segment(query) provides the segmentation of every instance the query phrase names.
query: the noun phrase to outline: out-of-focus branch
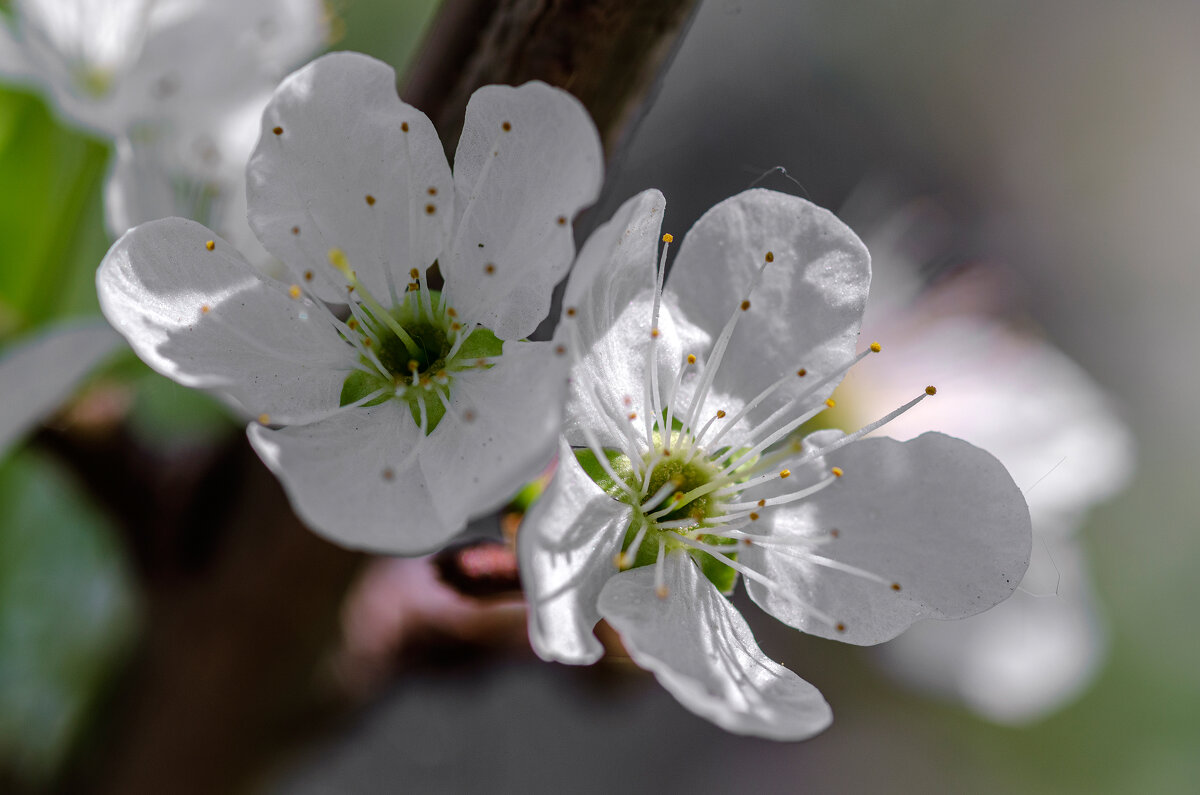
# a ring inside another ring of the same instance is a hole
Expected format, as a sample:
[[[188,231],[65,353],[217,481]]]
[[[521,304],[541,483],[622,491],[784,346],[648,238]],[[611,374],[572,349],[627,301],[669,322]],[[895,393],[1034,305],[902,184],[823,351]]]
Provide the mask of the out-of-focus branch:
[[[489,83],[519,84],[535,78],[568,90],[584,103],[600,130],[607,152],[612,153],[672,52],[697,2],[692,0],[447,0],[433,25],[431,35],[411,69],[401,96],[433,118],[448,149],[452,149],[461,129],[466,102],[474,89]]]

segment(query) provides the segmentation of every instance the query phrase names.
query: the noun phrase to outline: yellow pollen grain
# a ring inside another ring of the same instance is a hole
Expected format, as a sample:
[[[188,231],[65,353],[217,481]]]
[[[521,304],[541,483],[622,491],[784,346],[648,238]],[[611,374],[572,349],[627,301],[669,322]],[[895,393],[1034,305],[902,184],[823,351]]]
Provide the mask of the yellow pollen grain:
[[[719,410],[716,412],[716,416],[719,420],[720,419],[724,418],[726,416],[726,412],[723,410]]]
[[[752,521],[757,521],[760,515],[756,512],[751,512],[749,515],[749,519]]]
[[[394,471],[390,468],[385,468],[382,472],[382,478],[386,481],[393,481],[395,477]]]
[[[575,307],[570,307],[566,309],[566,316],[571,317],[575,317],[577,311]]]
[[[764,499],[760,499],[757,504],[760,507],[764,507],[766,502],[765,497]]]
[[[275,126],[272,131],[276,136],[282,135],[284,129],[280,126]]]
[[[402,122],[401,127],[402,132],[406,132],[406,134],[409,130],[409,126],[407,122]]]
[[[835,467],[831,468],[831,472],[834,476],[839,478],[843,476],[844,472],[840,467]]]
[[[488,263],[484,268],[485,273],[488,275],[494,274],[496,270],[496,266],[492,263]]]
[[[740,305],[740,308],[742,311],[746,311],[750,308],[751,304],[749,300],[743,300]]]
[[[662,242],[669,243],[673,242],[673,237],[670,233],[666,233],[662,235]]]
[[[807,374],[807,370],[804,368],[800,368],[797,372],[797,376],[801,377],[805,377]]]
[[[669,594],[668,588],[664,585],[662,586],[658,586],[655,591],[656,595],[659,599],[665,599]]]
[[[779,475],[781,479],[785,479],[791,475],[790,469],[784,469],[780,471]]]
[[[376,199],[373,195],[367,194],[365,198],[366,203],[370,206],[372,206],[376,203]]]
[[[894,591],[898,592],[902,590],[901,585],[898,583],[892,583],[891,588]]]
[[[298,226],[293,226],[291,229],[291,233],[294,235],[299,235],[300,233],[300,227]]]
[[[839,632],[845,632],[846,628],[845,624],[840,622],[836,624],[836,630]]]
[[[292,284],[289,288],[288,293],[291,298],[295,300],[300,298],[302,294],[301,288],[296,284]]]
[[[268,425],[270,422],[270,417],[267,413],[262,413],[257,418],[258,422],[262,425]]]
[[[655,339],[659,337],[660,333],[658,328],[653,328],[651,331],[651,337]]]
[[[416,280],[419,278],[419,270],[416,268],[411,268],[409,274],[411,279]]]
[[[433,196],[437,195],[438,191],[436,187],[431,186],[427,190],[428,195]]]
[[[210,240],[205,243],[205,248],[209,251],[213,251],[215,248],[215,241]]]
[[[694,365],[697,361],[694,354],[687,354],[687,363],[690,365]]]
[[[315,276],[311,270],[306,270],[304,274],[304,281],[311,282]]]
[[[869,347],[872,352],[877,353],[881,351],[881,347],[880,343],[876,342],[872,342]]]
[[[431,215],[435,214],[436,210],[436,206],[431,203],[426,205],[425,210],[426,214]]]
[[[637,416],[636,412],[632,412],[628,414],[628,419],[631,420],[636,420]]]
[[[770,263],[774,261],[774,256],[773,252],[769,251],[765,253],[765,262]]]
[[[555,350],[557,355],[564,355],[566,352],[566,347],[563,345],[558,345]]]
[[[501,125],[502,130],[505,132],[511,131],[512,127],[511,123],[508,121],[504,121]]]
[[[925,388],[925,393],[930,396],[935,395],[937,391],[936,387],[930,385]]]
[[[567,223],[567,218],[561,215],[557,217],[556,222],[559,226],[565,226]]]
[[[464,411],[463,416],[464,421],[469,423],[474,421],[476,416],[473,410],[469,410]]]
[[[359,327],[359,324],[357,320],[352,317],[347,323],[348,327],[352,330],[356,331]]]
[[[834,408],[836,405],[836,400],[830,398],[825,401],[825,405],[829,408]]]
[[[212,308],[206,304],[200,307],[201,314],[206,314],[210,312]]]

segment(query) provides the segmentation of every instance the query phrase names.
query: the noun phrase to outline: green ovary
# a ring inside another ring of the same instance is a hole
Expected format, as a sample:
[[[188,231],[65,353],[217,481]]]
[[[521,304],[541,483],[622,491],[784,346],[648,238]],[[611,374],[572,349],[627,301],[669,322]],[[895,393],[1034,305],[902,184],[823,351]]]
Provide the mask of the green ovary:
[[[422,306],[407,301],[387,311],[391,317],[408,335],[413,345],[413,350],[388,323],[375,318],[368,320],[368,334],[357,328],[362,344],[367,345],[377,361],[364,354],[359,357],[364,369],[352,372],[344,381],[339,404],[345,407],[383,389],[384,393],[366,402],[364,406],[377,406],[391,399],[408,405],[414,422],[419,426],[424,412],[427,435],[433,433],[446,412],[439,391],[449,399],[455,373],[468,369],[492,366],[478,361],[501,356],[503,343],[489,330],[477,326],[454,351],[459,334],[469,334],[449,317],[429,316]],[[438,293],[431,290],[432,306],[438,306]]]

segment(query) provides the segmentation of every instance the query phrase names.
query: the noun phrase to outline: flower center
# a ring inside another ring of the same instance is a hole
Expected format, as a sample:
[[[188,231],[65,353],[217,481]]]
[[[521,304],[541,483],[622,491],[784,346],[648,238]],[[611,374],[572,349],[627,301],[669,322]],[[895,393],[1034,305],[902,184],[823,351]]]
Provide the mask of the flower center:
[[[422,283],[415,268],[410,274],[412,281],[395,306],[385,307],[371,294],[348,266],[342,253],[336,249],[330,253],[331,264],[345,277],[351,300],[349,306],[351,314],[342,331],[343,336],[359,353],[358,366],[343,382],[339,405],[377,406],[391,399],[408,404],[414,423],[427,435],[433,433],[451,405],[450,396],[455,375],[466,370],[490,368],[502,353],[503,343],[487,328],[462,324],[439,291],[427,289]]]

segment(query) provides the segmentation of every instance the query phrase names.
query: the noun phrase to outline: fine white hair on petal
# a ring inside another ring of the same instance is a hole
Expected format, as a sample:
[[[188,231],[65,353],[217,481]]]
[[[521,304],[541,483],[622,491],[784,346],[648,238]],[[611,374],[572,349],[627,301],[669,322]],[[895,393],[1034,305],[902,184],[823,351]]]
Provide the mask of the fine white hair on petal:
[[[12,444],[65,401],[83,378],[121,347],[122,339],[101,319],[83,322],[73,321],[48,328],[22,339],[5,349],[0,360],[0,460]]]
[[[630,507],[610,497],[585,473],[565,439],[559,444],[557,471],[546,491],[526,514],[518,534],[518,553],[522,583],[529,606],[529,634],[532,647],[541,659],[572,664],[591,664],[602,656],[603,648],[592,632],[600,617],[596,602],[606,581],[618,571],[614,561],[633,515]]]
[[[603,155],[597,130],[581,103],[566,92],[535,81],[518,87],[484,86],[471,95],[454,161],[455,227],[441,266],[453,304],[467,316],[493,330],[503,340],[527,337],[549,312],[552,288],[566,275],[575,252],[571,222],[578,211],[596,200],[602,182]]]
[[[779,740],[803,740],[824,730],[832,721],[832,711],[816,688],[763,654],[743,617],[703,574],[685,550],[674,550],[662,560],[665,597],[655,591],[655,566],[640,567],[610,578],[599,597],[599,612],[619,634],[633,661],[654,673],[659,682],[687,708],[729,731]]]
[[[777,546],[755,544],[741,551],[740,560],[780,585],[782,593],[754,581],[746,584],[752,599],[781,621],[813,634],[866,646],[893,638],[919,618],[954,619],[980,613],[1012,595],[1029,565],[1031,545],[1030,519],[1023,497],[1004,467],[991,455],[965,442],[937,433],[928,433],[906,443],[887,439],[862,439],[830,454],[827,461],[843,473],[836,483],[804,501],[779,507],[763,519],[772,537],[812,540],[811,553],[870,574],[873,578],[818,563],[806,555],[788,554]],[[836,620],[832,626],[803,608],[808,604]]]
[[[357,53],[341,52],[323,56],[288,77],[279,87],[263,115],[261,137],[248,167],[248,201],[250,224],[267,250],[294,269],[316,271],[315,285],[325,284],[324,275],[339,276],[329,267],[330,250],[338,249],[369,291],[382,301],[395,285],[402,291],[413,267],[423,274],[438,256],[453,221],[453,181],[436,132],[426,115],[397,98],[394,69],[382,62]],[[322,297],[344,301],[344,294],[328,289]]]
[[[506,341],[499,362],[484,370],[456,372],[449,400],[449,412],[423,445],[419,460],[435,504],[445,525],[464,526],[467,519],[499,508],[552,459],[561,422],[566,380],[566,357],[556,353],[553,343]]]
[[[252,446],[282,483],[297,514],[318,533],[343,546],[390,554],[415,555],[437,550],[462,527],[445,525],[434,507],[426,479],[413,454],[413,448],[424,441],[407,405],[392,400],[377,406],[344,411],[319,422],[273,430],[253,423],[247,430]]]
[[[285,285],[261,278],[229,243],[197,223],[179,218],[149,222],[130,231],[114,244],[97,270],[97,293],[104,316],[150,367],[186,386],[223,390],[253,415],[267,414],[272,423],[305,422],[321,417],[338,404],[343,381],[355,365],[356,356],[320,312],[291,297]]]
[[[832,213],[798,197],[763,189],[751,189],[718,203],[701,217],[687,234],[666,282],[665,294],[674,298],[688,319],[716,338],[732,313],[744,307],[703,409],[696,416],[709,416],[718,408],[733,412],[789,370],[804,367],[810,375],[772,395],[748,415],[741,428],[725,436],[734,446],[743,442],[745,429],[757,425],[810,384],[839,369],[853,357],[870,282],[870,256],[859,238]],[[837,385],[836,380],[812,398],[814,405],[827,397]],[[758,272],[764,267],[759,287],[748,294]]]

